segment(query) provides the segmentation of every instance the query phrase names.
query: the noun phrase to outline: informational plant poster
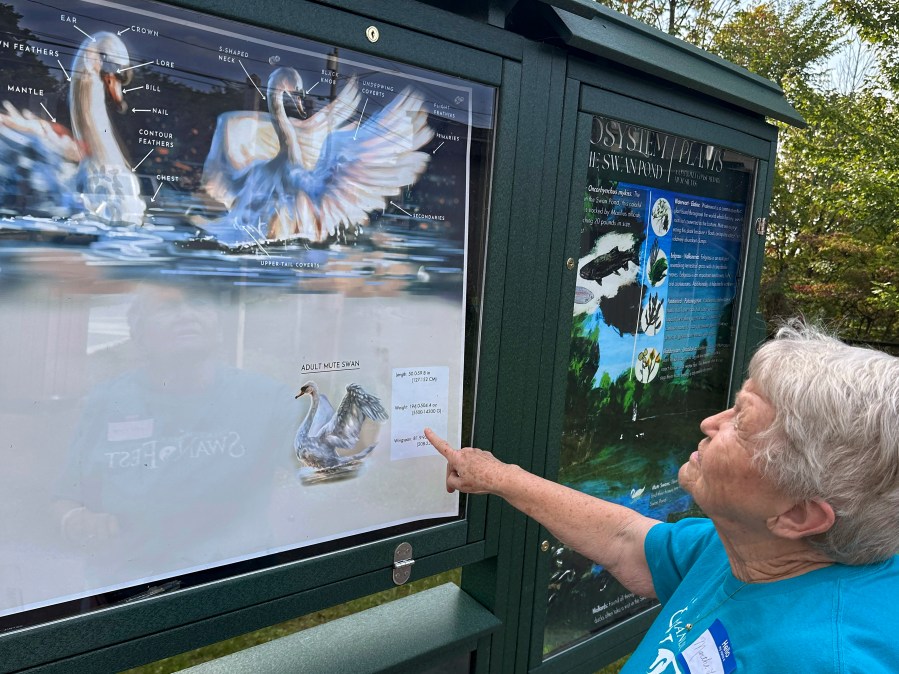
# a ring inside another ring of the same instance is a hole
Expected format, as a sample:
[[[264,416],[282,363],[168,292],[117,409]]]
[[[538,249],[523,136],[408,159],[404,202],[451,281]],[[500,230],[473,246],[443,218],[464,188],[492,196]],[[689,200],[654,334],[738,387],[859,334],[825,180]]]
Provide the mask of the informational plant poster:
[[[700,420],[726,407],[732,356],[733,322],[743,239],[755,167],[754,160],[721,147],[601,117],[594,116],[584,203],[562,442],[559,481],[578,490],[626,506],[665,522],[695,513],[692,500],[678,485],[677,472],[701,439]],[[549,655],[652,604],[626,591],[605,569],[558,543],[552,551],[544,650]]]
[[[72,0],[59,6],[14,0],[0,6],[0,344],[0,425],[4,430],[0,479],[0,628],[24,625],[174,586],[190,575],[283,553],[300,554],[313,546],[420,521],[459,516],[459,499],[444,490],[445,461],[422,440],[427,425],[460,444],[469,246],[481,236],[486,203],[470,203],[471,182],[488,180],[495,90],[417,68],[144,0]]]

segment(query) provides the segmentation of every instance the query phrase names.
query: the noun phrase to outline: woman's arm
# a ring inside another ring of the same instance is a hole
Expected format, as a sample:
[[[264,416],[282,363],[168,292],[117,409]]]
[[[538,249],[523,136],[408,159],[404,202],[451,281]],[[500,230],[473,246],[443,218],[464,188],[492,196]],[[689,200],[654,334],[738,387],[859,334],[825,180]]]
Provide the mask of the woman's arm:
[[[644,540],[649,529],[659,522],[625,507],[602,500],[532,474],[515,465],[502,462],[486,451],[468,447],[457,450],[427,428],[425,433],[429,441],[448,462],[446,484],[447,492],[458,491],[479,494],[496,494],[517,509],[541,523],[560,541],[604,567],[631,591],[642,596],[656,597],[644,550]]]

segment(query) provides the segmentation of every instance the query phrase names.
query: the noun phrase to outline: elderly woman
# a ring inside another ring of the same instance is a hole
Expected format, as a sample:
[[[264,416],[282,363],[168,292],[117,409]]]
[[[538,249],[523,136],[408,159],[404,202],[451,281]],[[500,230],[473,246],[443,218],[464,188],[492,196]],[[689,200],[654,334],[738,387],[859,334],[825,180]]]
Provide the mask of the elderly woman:
[[[748,377],[731,408],[701,422],[704,437],[679,472],[679,482],[709,517],[665,524],[538,477],[474,448],[455,450],[428,430],[429,440],[447,460],[447,490],[496,494],[546,526],[562,541],[605,567],[633,592],[661,600],[661,612],[622,672],[629,674],[684,674],[696,672],[774,674],[846,672],[899,673],[898,616],[894,603],[899,594],[899,444],[899,359],[872,350],[850,347],[810,327],[794,326],[781,329],[776,339],[763,345],[751,360]]]

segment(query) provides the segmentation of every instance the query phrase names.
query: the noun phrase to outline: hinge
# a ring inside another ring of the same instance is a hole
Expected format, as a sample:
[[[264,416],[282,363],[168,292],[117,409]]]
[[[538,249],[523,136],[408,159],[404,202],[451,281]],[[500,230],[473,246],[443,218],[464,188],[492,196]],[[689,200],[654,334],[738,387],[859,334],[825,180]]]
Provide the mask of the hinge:
[[[767,228],[767,218],[761,217],[756,219],[755,223],[756,233],[760,236],[765,236]]]
[[[396,585],[401,585],[408,581],[411,575],[412,567],[416,561],[412,557],[412,548],[411,544],[404,542],[397,546],[394,552],[393,576],[393,580]]]

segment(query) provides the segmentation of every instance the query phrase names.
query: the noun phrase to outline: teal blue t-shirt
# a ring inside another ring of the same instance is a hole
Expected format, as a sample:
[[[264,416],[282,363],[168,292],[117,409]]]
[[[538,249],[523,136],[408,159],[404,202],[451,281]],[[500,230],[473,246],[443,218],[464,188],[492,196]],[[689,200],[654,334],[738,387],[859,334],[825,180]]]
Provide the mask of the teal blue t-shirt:
[[[649,531],[644,548],[662,610],[621,674],[692,674],[698,671],[710,673],[735,671],[750,674],[896,674],[899,670],[899,610],[895,603],[899,595],[899,558],[894,557],[882,563],[860,566],[834,565],[783,581],[745,585],[733,576],[721,542],[710,519],[686,519],[674,524],[658,524]],[[707,641],[711,646],[696,658],[697,648]],[[676,658],[687,649],[683,661]],[[708,630],[718,620],[712,634]],[[714,654],[716,644],[720,658]]]

